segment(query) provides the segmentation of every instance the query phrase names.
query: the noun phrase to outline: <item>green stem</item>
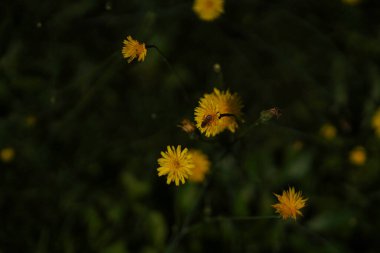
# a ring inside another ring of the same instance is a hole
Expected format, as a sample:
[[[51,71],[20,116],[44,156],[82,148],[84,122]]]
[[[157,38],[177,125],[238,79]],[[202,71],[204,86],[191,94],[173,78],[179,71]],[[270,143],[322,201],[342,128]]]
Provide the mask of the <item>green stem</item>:
[[[149,48],[153,48],[157,51],[160,56],[164,61],[169,68],[174,74],[178,80],[180,82],[183,94],[184,97],[186,101],[189,101],[188,93],[186,89],[186,86],[184,81],[176,70],[169,61],[167,57],[165,55],[157,46],[153,45],[147,45],[146,48],[149,49]]]

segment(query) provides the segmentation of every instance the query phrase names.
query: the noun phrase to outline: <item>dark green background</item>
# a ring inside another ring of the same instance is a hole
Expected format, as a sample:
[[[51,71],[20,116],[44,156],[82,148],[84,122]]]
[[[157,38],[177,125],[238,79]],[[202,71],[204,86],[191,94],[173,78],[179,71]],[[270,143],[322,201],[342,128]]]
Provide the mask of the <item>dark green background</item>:
[[[214,22],[202,22],[192,11],[192,1],[167,0],[63,1],[5,1],[0,6],[0,148],[13,147],[16,155],[11,163],[0,162],[0,252],[101,252],[112,253],[133,252],[154,253],[172,249],[179,252],[379,252],[380,170],[380,139],[376,138],[370,124],[371,117],[380,103],[380,4],[375,0],[365,0],[357,6],[347,6],[336,0],[278,0],[226,1],[225,14]],[[252,129],[240,139],[226,132],[209,142],[189,137],[176,126],[184,116],[191,118],[200,96],[212,91],[213,87],[230,90],[240,94],[244,103],[245,123],[240,129],[245,129],[259,118],[260,111],[276,106],[281,109],[282,116]],[[179,144],[202,150],[209,155],[212,164],[211,173],[204,185],[188,184],[182,186],[166,185],[166,180],[157,176],[157,160],[166,146]],[[277,219],[236,220],[236,217],[266,216],[275,214],[271,205],[276,202],[273,192],[279,193],[293,185],[309,199],[301,217],[296,222]],[[155,49],[149,49],[144,62],[128,64],[121,54],[122,42],[127,35],[160,48],[182,80],[178,78]],[[351,165],[348,160],[349,150],[360,144],[367,150],[367,163],[360,167]],[[319,129],[326,122],[334,123],[338,132],[335,140],[327,141],[319,136]],[[185,222],[192,230],[173,243]],[[36,126],[28,127],[24,121],[29,114],[37,118]],[[212,70],[215,62],[222,66],[223,78]],[[294,148],[295,141],[304,143],[301,149]]]

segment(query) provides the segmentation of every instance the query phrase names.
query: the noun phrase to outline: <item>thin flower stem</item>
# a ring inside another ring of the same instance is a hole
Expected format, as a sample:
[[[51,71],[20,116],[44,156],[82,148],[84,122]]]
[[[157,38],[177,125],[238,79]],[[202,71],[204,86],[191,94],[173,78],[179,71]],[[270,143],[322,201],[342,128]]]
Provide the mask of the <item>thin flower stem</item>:
[[[186,217],[179,231],[174,237],[171,241],[167,248],[165,252],[167,253],[176,252],[173,250],[175,250],[178,244],[183,237],[184,236],[189,232],[189,225],[193,218],[196,212],[199,208],[200,206],[207,189],[209,184],[208,180],[203,186],[202,191],[197,198],[193,207]]]
[[[153,48],[157,51],[161,58],[162,58],[169,68],[174,74],[179,81],[180,82],[183,94],[184,97],[186,101],[189,101],[188,93],[186,89],[186,86],[184,81],[176,70],[165,55],[157,46],[153,45],[147,45],[146,47],[147,49],[152,48]]]
[[[313,231],[305,226],[298,223],[296,223],[296,227],[300,229],[300,231],[304,234],[308,234],[314,238],[316,240],[325,245],[335,252],[342,252],[337,248],[327,239],[323,237],[319,234]]]

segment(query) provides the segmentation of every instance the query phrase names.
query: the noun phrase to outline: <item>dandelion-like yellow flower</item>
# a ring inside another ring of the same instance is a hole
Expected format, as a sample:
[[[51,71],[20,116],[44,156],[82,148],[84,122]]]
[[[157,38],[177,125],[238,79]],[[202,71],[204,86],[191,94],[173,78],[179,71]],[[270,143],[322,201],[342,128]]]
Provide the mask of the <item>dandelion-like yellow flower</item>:
[[[139,62],[144,60],[147,53],[147,50],[145,46],[145,43],[140,43],[136,40],[135,40],[130,36],[129,36],[126,38],[128,39],[123,41],[124,47],[123,45],[122,52],[124,58],[129,58],[128,61],[128,63],[132,62],[136,57]]]
[[[224,11],[224,0],[195,0],[193,7],[193,11],[199,16],[199,18],[205,21],[211,21],[219,17]]]
[[[224,92],[225,91],[219,91],[219,90],[215,88],[214,93],[217,98],[219,107],[219,112],[221,113],[220,118],[220,124],[223,129],[228,128],[233,134],[238,127],[237,119],[240,119],[242,116],[241,110],[243,106],[242,105],[240,98],[237,94],[238,93],[232,94],[228,91],[228,90]]]
[[[302,193],[301,191],[297,192],[295,191],[294,187],[289,187],[288,191],[284,190],[282,194],[283,195],[273,194],[277,197],[278,201],[280,202],[271,206],[276,209],[276,212],[280,214],[280,216],[284,219],[293,218],[295,221],[297,216],[298,215],[302,216],[302,212],[299,210],[301,209],[305,206],[307,199],[302,197]]]
[[[167,146],[167,151],[161,153],[162,157],[158,159],[158,163],[160,167],[157,170],[159,176],[167,175],[167,184],[169,184],[173,181],[178,186],[180,181],[183,185],[186,179],[191,175],[194,167],[194,165],[191,154],[190,155],[187,148],[182,150],[180,145],[176,148],[173,146]]]
[[[1,149],[0,153],[0,157],[2,161],[6,163],[10,162],[14,159],[15,153],[14,149],[10,147],[6,147],[8,148]]]
[[[228,128],[231,132],[235,132],[238,126],[237,119],[240,119],[242,115],[241,110],[243,106],[242,105],[240,98],[236,93],[232,94],[228,91],[220,91],[215,88],[213,92],[214,93],[206,94],[199,100],[199,106],[195,110],[195,119],[197,128],[208,137],[217,135],[218,134]]]
[[[208,137],[217,135],[219,133],[223,130],[219,122],[220,113],[219,112],[219,106],[216,97],[212,96],[206,96],[201,98],[199,102],[199,106],[195,110],[195,120],[197,128]]]
[[[364,165],[366,161],[366,153],[365,149],[361,146],[358,146],[351,150],[351,151],[349,155],[349,159],[352,164],[359,166]]]
[[[327,140],[331,140],[335,138],[336,136],[336,132],[337,132],[335,127],[331,124],[329,123],[323,124],[320,130],[320,133],[322,137],[323,137]]]
[[[189,133],[189,134],[194,132],[196,128],[193,122],[192,122],[188,119],[186,118],[181,121],[181,122],[182,123],[177,126],[180,127],[184,132]]]
[[[204,153],[199,150],[190,150],[189,153],[191,154],[194,165],[193,169],[192,174],[189,178],[190,181],[195,182],[203,182],[204,180],[206,175],[210,168],[210,162],[208,158]]]

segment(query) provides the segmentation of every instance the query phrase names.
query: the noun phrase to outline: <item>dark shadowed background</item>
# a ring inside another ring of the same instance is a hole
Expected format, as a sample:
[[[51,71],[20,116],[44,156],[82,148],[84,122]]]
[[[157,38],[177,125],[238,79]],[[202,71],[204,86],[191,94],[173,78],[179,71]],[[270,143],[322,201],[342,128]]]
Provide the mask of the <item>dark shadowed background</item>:
[[[192,11],[192,1],[173,0],[55,1],[5,1],[0,2],[0,151],[7,154],[0,161],[0,252],[101,252],[112,253],[135,252],[379,252],[380,170],[380,141],[371,126],[371,119],[380,104],[380,3],[375,0],[364,0],[356,5],[345,4],[338,0],[239,0],[226,0],[224,14],[213,22],[202,22]],[[208,142],[190,137],[177,126],[184,117],[192,119],[199,99],[204,93],[210,93],[214,87],[239,93],[244,104],[245,123],[239,129],[248,129],[260,116],[261,111],[276,107],[280,109],[282,116],[252,128],[236,142],[236,136],[226,132]],[[212,163],[211,173],[203,184],[167,185],[165,178],[157,176],[157,160],[167,145],[179,145],[200,149],[208,155]],[[280,193],[290,185],[301,191],[308,200],[302,216],[295,221],[253,218],[274,215],[275,193]],[[121,54],[122,42],[129,35],[140,41],[157,46],[168,57],[170,68],[155,49],[149,49],[144,62],[128,64]],[[366,153],[366,161],[359,166],[349,161],[350,150],[361,145]],[[321,136],[319,128],[328,123],[336,127],[336,135],[329,140]],[[181,227],[185,222],[189,230],[180,236]],[[220,64],[223,74],[215,72],[214,64]]]

